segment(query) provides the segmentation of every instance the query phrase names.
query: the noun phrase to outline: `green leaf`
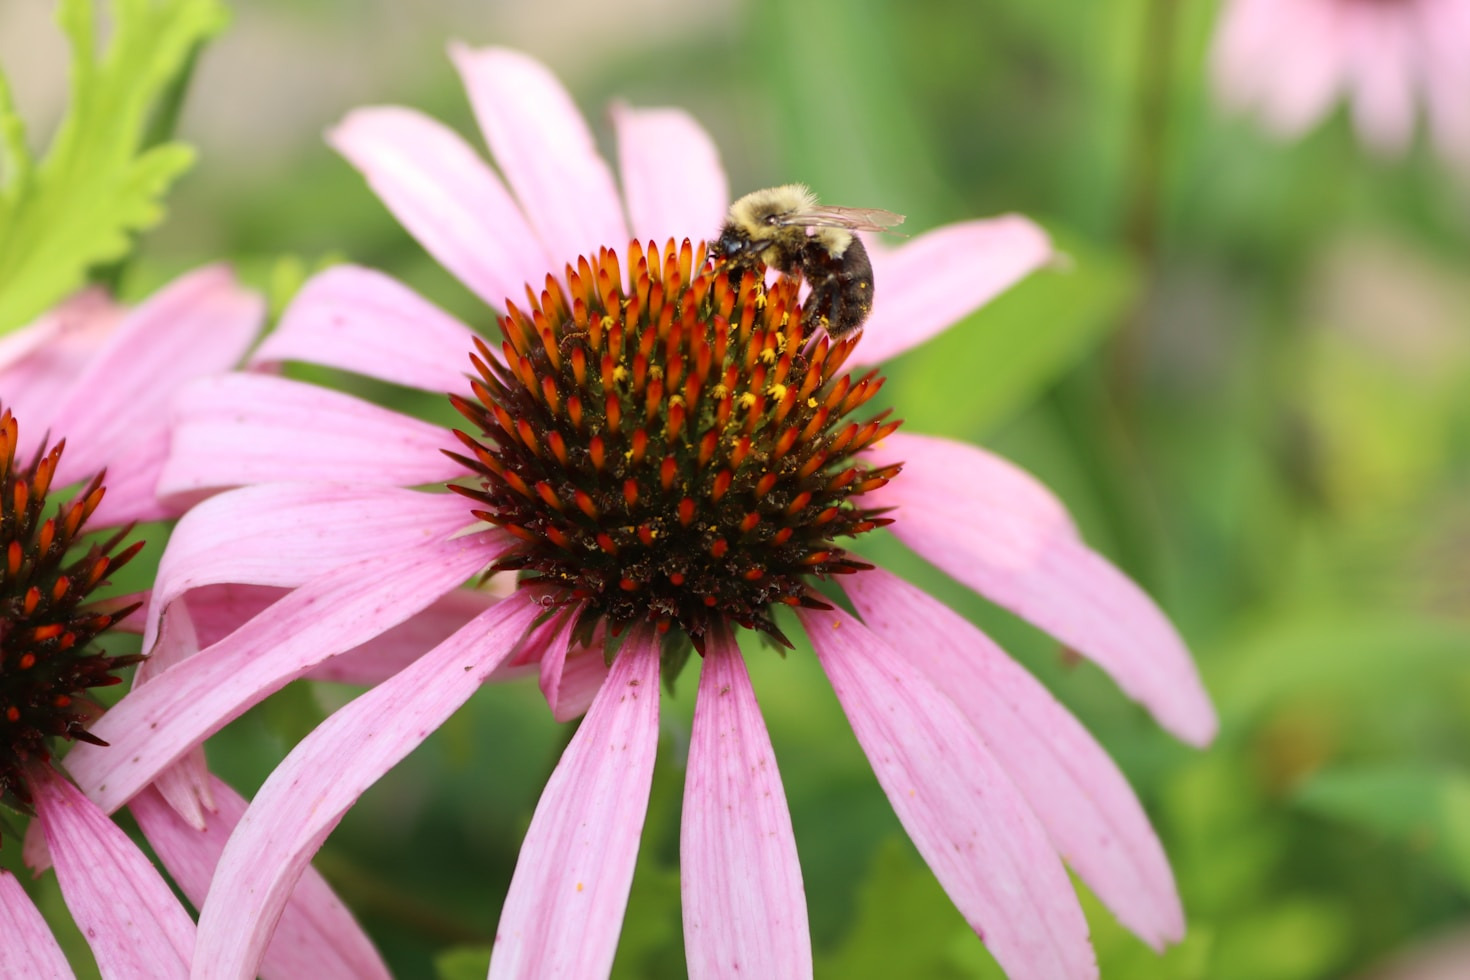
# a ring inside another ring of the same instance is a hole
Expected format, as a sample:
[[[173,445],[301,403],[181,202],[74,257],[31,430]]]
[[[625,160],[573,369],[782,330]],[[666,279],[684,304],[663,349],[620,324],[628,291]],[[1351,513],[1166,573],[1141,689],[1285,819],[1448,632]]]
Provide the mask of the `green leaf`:
[[[892,363],[887,399],[906,420],[906,430],[938,433],[963,438],[978,438],[1037,396],[1087,353],[1119,320],[1137,293],[1138,276],[1133,264],[1119,253],[1110,253],[1058,233],[1056,247],[1069,257],[1068,269],[1036,273],[960,323]]]
[[[225,26],[226,10],[218,0],[114,0],[112,37],[104,55],[97,56],[93,7],[90,0],[61,0],[57,17],[72,46],[71,103],[43,160],[32,158],[5,79],[0,75],[0,279],[0,334],[23,325],[84,283],[89,268],[117,260],[130,251],[133,235],[162,219],[161,195],[194,160],[193,150],[176,141],[149,146],[149,128],[156,116],[177,110],[169,98],[173,81],[189,67],[199,47]]]
[[[1410,689],[1416,685],[1437,684],[1466,666],[1465,650],[1470,650],[1470,629],[1459,623],[1405,615],[1326,612],[1271,624],[1229,646],[1229,656],[1213,659],[1218,666],[1206,680],[1231,729],[1248,730],[1247,720],[1282,700],[1297,696],[1357,692],[1376,697],[1388,691]]]
[[[435,976],[440,980],[483,980],[487,973],[492,951],[490,946],[465,946],[452,948],[434,957]]]
[[[904,840],[892,837],[879,848],[859,894],[856,917],[840,948],[817,958],[815,975],[851,978],[882,978],[906,976],[961,979],[974,977],[997,978],[1003,976],[929,870]]]
[[[1425,856],[1460,885],[1470,891],[1470,773],[1408,764],[1335,768],[1315,774],[1296,793],[1296,803],[1309,811],[1385,836]]]

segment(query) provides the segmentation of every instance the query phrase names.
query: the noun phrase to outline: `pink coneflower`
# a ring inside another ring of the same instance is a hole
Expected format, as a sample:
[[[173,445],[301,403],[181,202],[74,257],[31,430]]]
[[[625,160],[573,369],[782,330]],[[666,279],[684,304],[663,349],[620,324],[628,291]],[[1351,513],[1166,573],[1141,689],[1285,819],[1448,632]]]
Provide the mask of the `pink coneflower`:
[[[586,714],[536,808],[498,926],[491,976],[605,976],[611,968],[646,810],[657,735],[660,677],[697,647],[702,661],[685,792],[682,857],[685,936],[691,976],[802,976],[812,972],[805,903],[784,790],[734,634],[745,627],[784,637],[776,609],[793,608],[900,819],[948,892],[1003,966],[1016,975],[1086,977],[1097,970],[1064,858],[1127,926],[1157,948],[1183,935],[1183,914],[1163,851],[1133,793],[1105,753],[1047,691],[970,624],[922,592],[858,559],[838,540],[883,526],[941,568],[1095,660],[1175,734],[1198,745],[1212,738],[1216,719],[1186,650],[1168,621],[1139,589],[1083,543],[1061,504],[1026,473],[972,445],[895,433],[896,423],[863,407],[883,382],[875,371],[848,371],[923,342],[1051,258],[1045,233],[1019,216],[949,225],[893,250],[871,245],[877,300],[862,336],[832,340],[806,321],[795,283],[731,277],[686,240],[715,233],[729,198],[709,137],[681,111],[615,109],[623,198],[569,97],[545,67],[513,51],[452,51],[509,191],[459,136],[408,108],[354,111],[330,136],[394,212],[444,265],[500,311],[501,340],[489,344],[388,277],[340,266],[307,283],[256,361],[306,360],[428,390],[448,391],[470,425],[457,434],[331,391],[264,373],[227,375],[196,384],[183,398],[162,490],[189,494],[251,483],[202,503],[181,522],[161,566],[149,635],[168,631],[171,600],[225,583],[292,590],[244,626],[128,696],[92,729],[125,750],[76,752],[73,773],[99,800],[117,804],[248,706],[341,653],[375,647],[402,659],[409,632],[447,637],[321,724],[269,778],[232,837],[200,919],[198,976],[251,977],[294,878],[358,796],[449,717],[492,673],[533,666],[557,718]],[[520,586],[500,602],[459,587],[490,569],[519,570]],[[840,578],[859,617],[836,610],[812,585]]]
[[[183,384],[237,365],[263,323],[263,303],[214,267],[183,277],[130,312],[95,291],[84,292],[0,343],[0,720],[0,804],[32,815],[23,856],[34,867],[54,866],[66,902],[106,977],[185,976],[193,955],[195,926],[159,872],[104,811],[68,782],[51,754],[55,743],[73,739],[103,745],[85,729],[99,711],[87,692],[120,681],[115,671],[142,660],[138,655],[110,655],[92,643],[108,628],[124,628],[138,600],[92,600],[89,595],[143,546],[142,540],[125,546],[131,522],[176,517],[177,507],[158,501],[154,491],[168,445],[168,403]],[[191,766],[179,764],[132,801],[135,817],[183,892],[200,903],[220,854],[246,803],[207,775],[201,794],[189,788]],[[302,882],[263,966],[267,976],[368,976],[385,974],[369,942],[322,881],[313,875]],[[67,977],[71,971],[46,924],[13,876],[0,871],[0,918],[6,923],[0,948],[0,977]],[[187,821],[164,800],[186,798]],[[67,503],[55,503],[74,482],[82,484]],[[105,538],[87,537],[88,532],[121,526]]]
[[[1320,121],[1341,94],[1350,101],[1354,124],[1364,144],[1384,154],[1401,153],[1411,139],[1418,104],[1422,99],[1436,145],[1446,158],[1470,168],[1470,0],[1235,0],[1227,4],[1215,37],[1213,55],[1216,88],[1223,103],[1234,109],[1258,109],[1269,127],[1284,137],[1296,137]]]

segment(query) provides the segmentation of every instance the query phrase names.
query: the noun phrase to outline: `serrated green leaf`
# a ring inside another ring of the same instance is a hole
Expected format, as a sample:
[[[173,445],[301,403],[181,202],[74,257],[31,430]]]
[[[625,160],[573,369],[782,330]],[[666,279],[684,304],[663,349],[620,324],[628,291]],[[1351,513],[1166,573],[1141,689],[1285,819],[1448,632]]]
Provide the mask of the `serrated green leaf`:
[[[170,85],[189,66],[198,48],[224,26],[227,11],[219,0],[114,0],[111,41],[100,59],[96,55],[94,13],[90,0],[61,0],[57,18],[72,47],[71,103],[43,160],[36,162],[26,147],[23,124],[15,110],[4,79],[0,77],[0,269],[0,334],[24,324],[84,283],[89,268],[121,258],[131,249],[132,235],[157,223],[163,213],[160,199],[171,183],[193,163],[193,150],[177,142],[148,146],[149,125]]]
[[[1320,772],[1308,779],[1296,793],[1296,804],[1310,811],[1388,837],[1425,856],[1464,888],[1470,889],[1470,772],[1433,769],[1410,763],[1399,765],[1341,768]]]

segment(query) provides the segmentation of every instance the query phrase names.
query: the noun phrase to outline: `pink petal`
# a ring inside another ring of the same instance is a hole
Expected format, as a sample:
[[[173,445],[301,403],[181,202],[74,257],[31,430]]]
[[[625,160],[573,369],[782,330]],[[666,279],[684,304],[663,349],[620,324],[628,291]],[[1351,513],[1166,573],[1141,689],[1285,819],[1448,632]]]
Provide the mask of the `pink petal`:
[[[845,589],[868,628],[904,656],[961,709],[1036,814],[1064,858],[1124,924],[1157,949],[1184,936],[1183,911],[1164,851],[1135,795],[1113,761],[1081,725],[1049,692],[980,631],[936,600],[888,572],[876,568],[844,581]]]
[[[153,783],[153,787],[189,826],[201,831],[206,827],[206,811],[213,811],[216,805],[211,792],[211,782],[201,744],[189,750],[174,764],[162,771]],[[198,652],[200,645],[187,604],[180,603],[170,612],[169,627],[159,643],[150,645],[148,658],[139,665],[134,678],[133,689],[153,680],[168,669]]]
[[[904,501],[917,508],[948,507],[976,513],[1003,514],[1015,520],[1055,534],[1080,540],[1080,534],[1064,504],[1038,478],[1011,462],[978,446],[935,437],[898,433],[883,441],[873,453],[878,465],[902,461],[904,472],[893,482],[900,485]]]
[[[413,617],[353,648],[324,661],[304,675],[307,679],[371,687],[393,676],[509,593],[476,588],[452,590]],[[212,645],[289,593],[289,589],[227,584],[200,587],[189,592],[185,603],[200,637],[200,649]],[[517,678],[530,671],[507,662],[489,678],[496,683]]]
[[[0,977],[31,978],[38,980],[70,980],[74,975],[50,929],[20,884],[8,870],[0,869],[0,934],[6,938],[0,945]]]
[[[164,520],[177,516],[181,509],[161,501],[156,494],[158,479],[168,455],[170,439],[167,429],[160,428],[154,431],[139,434],[138,438],[123,451],[118,451],[107,463],[105,477],[105,496],[88,523],[89,528],[117,527],[126,524]]]
[[[1348,32],[1350,83],[1353,89],[1353,118],[1360,138],[1369,148],[1386,155],[1401,155],[1412,138],[1416,112],[1415,89],[1416,52],[1413,48],[1409,21],[1403,10],[1370,3],[1353,10],[1347,26]]]
[[[33,452],[51,426],[66,393],[126,313],[99,288],[91,288],[78,292],[29,325],[0,338],[0,392],[4,392],[4,403],[21,423],[21,442],[17,454],[23,457]]]
[[[158,635],[159,621],[177,597],[202,586],[226,583],[293,588],[342,566],[447,537],[474,522],[467,501],[453,494],[420,492],[394,487],[349,485],[333,483],[282,483],[240,488],[199,503],[180,520],[161,559],[148,612],[144,649],[151,649]]]
[[[321,664],[308,675],[311,679],[366,686],[376,685],[395,675],[449,638],[504,597],[474,589],[455,589],[406,621],[360,645]]]
[[[1429,118],[1435,143],[1442,156],[1466,173],[1470,173],[1470,100],[1464,96],[1470,89],[1470,59],[1465,58],[1463,38],[1470,37],[1470,4],[1460,0],[1423,0],[1417,6],[1419,36],[1418,40],[1424,51],[1421,68]]]
[[[1208,744],[1217,729],[1217,718],[1187,649],[1169,620],[1139,587],[1079,540],[1070,522],[1061,523],[1049,498],[1018,498],[1009,506],[996,506],[995,488],[975,479],[994,463],[972,446],[939,438],[895,435],[871,455],[880,462],[906,462],[902,475],[865,498],[870,506],[896,508],[891,532],[921,556],[985,597],[1033,623],[1097,663],[1131,696],[1151,711],[1162,726],[1190,744]],[[1003,485],[1014,493],[1022,484],[1008,480]]]
[[[544,65],[522,53],[504,48],[473,49],[458,43],[450,45],[450,55],[462,77],[479,124],[496,163],[510,185],[553,262],[541,272],[557,272],[580,255],[595,256],[600,246],[623,249],[629,238],[611,171],[597,152],[590,130],[565,89]]]
[[[1219,17],[1210,52],[1211,70],[1217,98],[1228,110],[1243,111],[1259,100],[1263,83],[1271,77],[1267,71],[1276,55],[1278,45],[1285,40],[1277,31],[1278,15],[1292,0],[1226,0]]]
[[[227,584],[201,587],[190,592],[187,599],[188,608],[198,639],[200,650],[213,645],[289,593],[290,589],[259,586]]]
[[[441,450],[457,445],[448,430],[377,406],[352,396],[285,378],[239,373],[206,378],[183,389],[175,403],[173,451],[158,482],[160,495],[278,481],[345,481],[392,486],[409,486],[442,482],[464,473],[463,467],[444,457]]]
[[[633,235],[637,240],[663,242],[670,238],[698,242],[718,236],[729,202],[729,187],[716,147],[706,131],[684,110],[673,108],[636,109],[619,103],[612,106],[612,118],[617,130],[620,169]]]
[[[168,405],[178,389],[188,381],[234,367],[241,360],[263,323],[266,308],[260,295],[240,288],[228,268],[212,265],[179,278],[129,313],[73,382],[69,395],[54,417],[53,429],[67,438],[67,450],[57,476],[60,484],[89,475],[124,457],[124,451],[136,441],[165,429]]]
[[[523,593],[491,608],[397,676],[367,692],[330,717],[301,742],[265,782],[227,844],[202,909],[195,962],[196,976],[254,978],[272,931],[309,860],[359,796],[433,732],[476,691],[497,664],[507,656],[541,609]]]
[[[31,785],[61,890],[76,924],[89,943],[103,977],[186,977],[195,941],[195,925],[158,872],[121,829],[73,786],[47,769],[32,770]]]
[[[377,271],[350,265],[333,266],[310,280],[295,297],[276,327],[252,358],[252,365],[270,365],[291,359],[334,367],[402,385],[435,392],[468,391],[466,379],[474,335],[470,329],[395,280]]]
[[[723,629],[709,641],[700,676],[686,776],[680,854],[685,944],[690,977],[811,977],[812,961],[803,884],[789,812],[771,744],[739,648]]]
[[[260,973],[266,980],[310,977],[319,980],[388,977],[389,973],[368,937],[319,873],[308,865],[295,887],[270,940]],[[203,830],[186,825],[152,787],[142,792],[129,804],[134,818],[178,886],[193,905],[201,907],[229,837],[246,811],[247,802],[221,780],[211,779],[211,792],[218,805]]]
[[[79,785],[103,808],[114,811],[154,779],[159,771],[254,704],[337,653],[354,648],[414,615],[495,559],[509,545],[497,532],[435,542],[346,565],[301,587],[220,642],[168,670],[156,680],[128,694],[93,725],[92,731],[110,746],[79,745],[67,756],[68,767]]]
[[[844,612],[800,610],[799,615],[855,733],[901,823],[952,900],[1009,976],[1083,978],[1098,976],[1087,925],[1066,872],[1040,824],[988,748],[952,702],[901,655]]]
[[[22,843],[22,862],[38,876],[51,867],[52,863],[43,828],[38,821],[32,820],[27,825]]]
[[[574,650],[570,649],[571,632],[575,624],[575,617],[569,615],[545,645],[545,651],[539,662],[539,686],[556,721],[565,723],[581,716],[588,709],[607,678],[610,669],[602,655],[598,639]]]
[[[540,799],[524,842],[497,929],[489,974],[491,980],[526,977],[605,978],[610,972],[626,906],[649,796],[658,732],[658,643],[646,629],[636,629],[625,642],[602,689],[563,754]]]
[[[1054,254],[1049,237],[1038,225],[1016,214],[952,225],[930,231],[893,251],[876,243],[868,245],[875,278],[874,306],[854,356],[863,364],[874,364],[891,358],[939,334],[1050,261]]]
[[[524,296],[524,283],[540,284],[553,268],[540,242],[503,185],[461,136],[434,120],[408,108],[386,106],[356,109],[328,134],[328,142],[365,176],[370,186],[405,228],[446,268],[494,308],[503,310],[506,299]]]
[[[1276,19],[1275,29],[1284,42],[1296,39],[1297,43],[1284,43],[1276,49],[1272,58],[1255,65],[1261,76],[1261,103],[1265,123],[1279,136],[1293,139],[1321,120],[1328,112],[1346,80],[1348,52],[1338,3],[1296,1],[1282,6]]]

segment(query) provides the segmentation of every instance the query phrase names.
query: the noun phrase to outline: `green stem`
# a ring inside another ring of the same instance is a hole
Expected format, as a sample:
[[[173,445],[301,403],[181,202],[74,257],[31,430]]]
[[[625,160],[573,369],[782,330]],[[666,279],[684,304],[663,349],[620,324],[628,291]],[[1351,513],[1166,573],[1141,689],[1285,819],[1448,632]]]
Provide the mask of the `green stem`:
[[[1128,181],[1122,231],[1124,242],[1137,261],[1142,275],[1140,290],[1132,311],[1114,337],[1110,352],[1110,388],[1125,417],[1132,417],[1148,337],[1150,312],[1156,293],[1160,255],[1160,234],[1171,84],[1174,67],[1178,0],[1149,0],[1142,27],[1136,108],[1127,173]]]

